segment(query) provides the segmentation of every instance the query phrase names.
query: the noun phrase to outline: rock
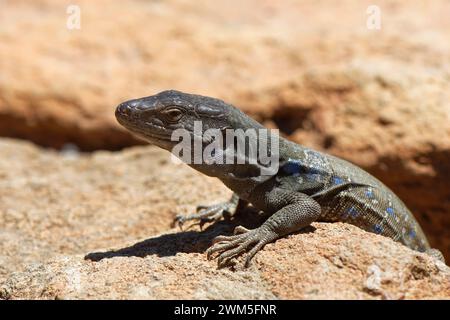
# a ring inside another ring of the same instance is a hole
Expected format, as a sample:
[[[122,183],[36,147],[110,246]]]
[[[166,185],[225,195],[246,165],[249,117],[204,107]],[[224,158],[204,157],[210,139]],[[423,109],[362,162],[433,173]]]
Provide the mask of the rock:
[[[401,198],[415,215],[429,237],[432,246],[439,248],[450,259],[450,201],[450,178],[450,106],[449,73],[431,72],[425,68],[413,68],[406,65],[375,62],[369,65],[357,64],[331,68],[317,68],[313,71],[306,72],[291,82],[275,86],[269,91],[274,93],[268,96],[253,94],[270,106],[264,111],[257,106],[265,104],[255,98],[254,105],[249,105],[247,112],[253,113],[269,126],[278,126],[285,135],[297,142],[338,156],[357,164],[381,180]]]
[[[197,226],[182,231],[170,225],[175,214],[192,212],[197,204],[224,201],[231,193],[216,179],[205,177],[186,166],[171,163],[168,152],[152,147],[137,147],[116,153],[102,151],[90,154],[62,153],[38,148],[29,143],[0,139],[0,218],[0,299],[7,299],[220,299],[320,299],[403,299],[450,298],[450,268],[425,254],[416,252],[387,238],[366,232],[354,226],[342,223],[316,223],[303,231],[270,244],[257,254],[250,269],[242,269],[242,260],[232,269],[217,269],[216,261],[208,261],[204,252],[216,235],[231,233],[234,226],[240,224],[252,228],[259,224],[263,219],[253,212],[207,226],[202,232]]]
[[[42,145],[58,148],[73,144],[84,150],[109,149],[114,150],[141,143],[119,127],[114,118],[113,108],[123,100],[148,95],[170,88],[218,97],[238,106],[269,126],[279,127],[282,133],[298,142],[327,151],[352,161],[368,170],[393,189],[414,213],[428,235],[433,246],[439,248],[450,261],[450,201],[450,103],[450,45],[447,32],[449,25],[445,15],[450,9],[449,1],[436,0],[426,6],[419,0],[400,3],[377,1],[382,17],[381,30],[368,30],[365,25],[367,4],[354,1],[332,4],[325,1],[284,2],[238,1],[137,1],[129,3],[123,15],[123,4],[98,1],[80,0],[81,30],[66,29],[67,3],[49,0],[11,1],[2,3],[0,38],[0,135],[27,139]]]
[[[185,242],[195,241],[203,247],[210,241],[211,231],[188,234],[166,234],[146,240],[122,249],[96,253],[87,256],[71,255],[54,259],[48,262],[31,265],[22,272],[13,273],[0,287],[0,298],[8,299],[276,299],[399,299],[450,298],[450,268],[424,254],[414,252],[386,238],[367,233],[353,226],[340,223],[333,224],[315,223],[309,232],[297,234],[268,245],[256,257],[251,267],[244,270],[238,266],[235,270],[219,269],[213,261],[207,261],[204,254],[196,250],[184,252]]]
[[[225,200],[231,194],[219,181],[203,176],[187,166],[172,164],[168,153],[155,148],[137,148],[120,153],[98,152],[91,155],[81,154],[76,158],[55,152],[41,150],[28,143],[21,143],[6,139],[0,139],[0,238],[0,278],[13,271],[19,271],[23,266],[33,262],[51,258],[58,254],[84,254],[95,249],[110,246],[117,246],[126,241],[147,237],[166,231],[177,213],[187,213],[193,211],[198,203],[212,203]],[[176,183],[181,180],[186,188]],[[195,190],[189,186],[196,185]]]
[[[351,106],[344,110],[351,123],[360,120],[362,111],[372,112],[381,104],[394,108],[410,86],[427,88],[411,93],[412,114],[415,108],[438,104],[448,110],[447,90],[438,90],[439,86],[448,85],[449,79],[448,67],[450,47],[447,36],[448,19],[439,19],[450,7],[446,0],[437,0],[425,7],[419,0],[395,5],[388,1],[378,1],[378,7],[389,14],[381,31],[367,30],[365,22],[367,5],[357,2],[342,4],[312,1],[300,2],[221,1],[212,3],[206,0],[191,3],[184,1],[137,1],[128,3],[124,14],[123,4],[100,1],[79,0],[81,29],[67,29],[66,23],[69,16],[66,3],[50,0],[3,2],[0,16],[4,26],[0,31],[0,135],[25,138],[46,146],[60,148],[66,143],[75,143],[85,150],[122,148],[139,142],[118,126],[114,118],[113,108],[122,101],[171,88],[219,97],[249,110],[249,106],[257,106],[254,112],[269,117],[277,108],[272,120],[288,133],[295,129],[308,129],[308,110],[315,108],[318,102],[332,110],[335,104],[351,95],[357,104],[366,105],[370,110],[352,110]],[[353,64],[361,64],[369,75],[357,78],[357,84],[377,99],[368,101],[354,92]],[[327,77],[315,77],[315,68],[332,68],[341,65],[341,73]],[[376,135],[366,144],[357,141],[346,124],[338,123],[340,130],[347,130],[346,140],[368,147],[373,146]],[[305,73],[310,74],[312,87],[296,88],[295,81]],[[289,125],[282,119],[293,108],[304,110]],[[381,131],[390,119],[384,114],[375,127]],[[321,135],[308,138],[308,143],[328,137]],[[400,108],[396,114],[408,116],[407,110]],[[393,139],[397,136],[390,131],[385,136]],[[330,22],[339,16],[339,24]]]

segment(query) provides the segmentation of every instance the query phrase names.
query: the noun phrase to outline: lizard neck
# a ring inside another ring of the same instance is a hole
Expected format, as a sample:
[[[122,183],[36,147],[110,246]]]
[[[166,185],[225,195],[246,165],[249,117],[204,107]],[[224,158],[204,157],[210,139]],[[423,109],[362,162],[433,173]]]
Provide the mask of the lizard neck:
[[[230,146],[229,136],[223,135],[224,141],[224,147],[217,152],[218,156],[227,159],[230,153],[234,154],[230,157],[233,161],[230,163],[226,162],[209,164],[205,163],[195,164],[190,164],[190,166],[206,175],[218,178],[228,187],[245,199],[251,193],[254,188],[270,179],[277,174],[280,161],[281,160],[289,157],[288,151],[290,142],[279,136],[278,133],[268,129],[263,126],[237,109],[232,108],[229,113],[227,121],[227,127],[237,135],[244,134],[244,138],[247,141],[244,148],[244,153],[240,153],[236,145]],[[250,142],[256,153],[251,152]]]
[[[194,169],[208,176],[215,177],[219,179],[231,189],[245,198],[245,194],[249,193],[257,186],[270,179],[278,173],[279,164],[283,161],[295,156],[289,150],[296,149],[291,146],[291,142],[279,136],[278,133],[268,129],[236,108],[228,106],[226,120],[219,125],[210,119],[202,119],[203,122],[209,124],[209,128],[222,128],[221,134],[222,144],[216,145],[214,152],[215,160],[209,163],[204,161],[205,152],[210,144],[212,140],[203,136],[200,141],[198,137],[192,136],[192,145],[195,144],[195,138],[201,147],[200,151],[202,152],[201,159],[198,163],[187,163]],[[194,159],[194,153],[199,151],[191,150],[192,154],[191,159]],[[244,140],[244,147],[239,150],[238,144],[241,143],[241,148]]]

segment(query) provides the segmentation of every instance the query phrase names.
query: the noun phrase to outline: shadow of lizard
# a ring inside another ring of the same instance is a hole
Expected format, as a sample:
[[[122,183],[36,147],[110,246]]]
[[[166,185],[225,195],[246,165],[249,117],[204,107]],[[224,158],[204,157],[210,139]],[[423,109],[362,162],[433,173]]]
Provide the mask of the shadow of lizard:
[[[200,253],[205,252],[207,248],[211,245],[213,239],[219,235],[231,234],[237,225],[243,225],[251,229],[260,224],[264,217],[256,215],[256,219],[248,219],[249,215],[244,212],[241,214],[235,215],[233,218],[215,222],[201,231],[185,231],[165,234],[136,243],[134,245],[118,249],[101,252],[93,252],[86,255],[84,259],[96,262],[104,259],[116,257],[145,257],[149,255],[156,255],[159,257],[173,256],[179,253]],[[301,233],[312,232],[316,229],[310,226],[296,233]]]

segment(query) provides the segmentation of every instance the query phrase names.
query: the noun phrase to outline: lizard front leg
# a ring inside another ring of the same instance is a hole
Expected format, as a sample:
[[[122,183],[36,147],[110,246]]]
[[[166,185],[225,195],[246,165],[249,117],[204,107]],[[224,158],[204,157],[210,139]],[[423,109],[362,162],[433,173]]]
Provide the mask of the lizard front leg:
[[[257,252],[263,248],[266,244],[271,242],[290,233],[297,231],[309,225],[318,219],[321,211],[320,205],[312,198],[304,194],[296,192],[281,190],[276,190],[270,193],[265,200],[269,205],[268,207],[276,210],[276,212],[266,220],[266,222],[256,229],[249,230],[241,226],[235,227],[235,235],[231,236],[219,236],[214,239],[213,244],[206,252],[209,260],[215,252],[220,254],[217,256],[219,268],[231,264],[232,260],[248,250],[248,254],[245,261],[245,267],[249,266],[251,260]]]
[[[174,220],[174,224],[178,224],[180,227],[187,221],[198,221],[201,228],[205,223],[210,222],[218,221],[226,213],[233,215],[244,207],[249,203],[244,200],[239,198],[239,197],[235,192],[229,201],[224,202],[216,204],[209,206],[197,206],[197,213],[184,216],[185,215],[177,215]]]

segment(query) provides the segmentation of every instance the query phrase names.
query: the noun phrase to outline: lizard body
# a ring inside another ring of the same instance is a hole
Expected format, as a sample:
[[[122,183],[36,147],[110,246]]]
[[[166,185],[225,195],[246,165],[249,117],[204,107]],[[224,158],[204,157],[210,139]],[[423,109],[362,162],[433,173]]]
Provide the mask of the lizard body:
[[[415,250],[427,253],[443,261],[443,255],[436,249],[431,249],[420,226],[402,201],[383,183],[362,169],[342,159],[310,149],[278,136],[278,170],[270,175],[262,175],[258,173],[258,164],[226,164],[188,163],[191,167],[209,176],[217,177],[234,192],[232,199],[228,202],[207,207],[201,207],[199,212],[185,217],[180,215],[176,218],[179,223],[189,220],[214,221],[221,218],[225,211],[232,213],[248,203],[268,214],[269,218],[258,228],[249,230],[241,226],[236,227],[234,236],[218,236],[207,252],[208,258],[217,253],[219,266],[229,265],[235,257],[247,251],[246,265],[264,245],[288,234],[300,230],[315,221],[338,221],[350,223],[368,231],[386,236]],[[119,123],[140,137],[170,152],[178,141],[171,141],[171,135],[176,129],[183,129],[190,133],[193,140],[197,138],[193,130],[195,121],[202,121],[204,131],[211,129],[260,129],[264,127],[238,109],[218,99],[168,90],[156,95],[124,102],[117,107],[116,114]],[[210,140],[201,137],[203,146]],[[229,151],[225,146],[220,151],[225,154]]]

